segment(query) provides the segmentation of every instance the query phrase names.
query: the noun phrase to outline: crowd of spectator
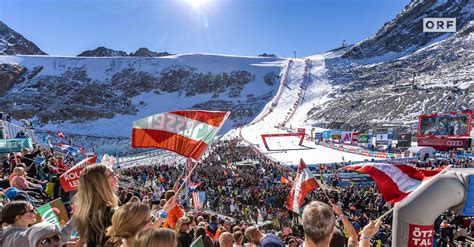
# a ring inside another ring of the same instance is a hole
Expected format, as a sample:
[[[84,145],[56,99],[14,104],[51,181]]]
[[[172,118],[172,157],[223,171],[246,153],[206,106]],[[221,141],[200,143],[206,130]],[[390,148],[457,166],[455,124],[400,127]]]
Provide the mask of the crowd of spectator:
[[[295,169],[280,164],[264,156],[253,148],[242,144],[239,140],[227,140],[214,143],[201,161],[190,164],[179,161],[153,164],[145,160],[140,164],[129,167],[112,166],[97,164],[86,166],[80,175],[78,191],[65,192],[60,183],[60,176],[77,162],[77,158],[54,150],[37,146],[32,151],[25,149],[20,153],[10,153],[2,159],[2,179],[0,186],[4,190],[0,195],[2,201],[0,246],[113,246],[189,246],[199,238],[205,247],[218,246],[298,246],[304,244],[308,246],[369,246],[371,242],[378,246],[391,246],[391,214],[382,220],[376,220],[393,206],[385,202],[377,187],[353,185],[346,187],[341,187],[321,184],[320,188],[308,194],[304,203],[305,207],[302,218],[285,208],[285,203],[292,185],[285,181],[294,179],[296,173]],[[457,217],[448,211],[435,222],[436,238],[440,245],[464,241],[474,233],[470,220]],[[58,198],[63,202],[70,220],[59,227],[46,221],[36,224],[39,220],[35,211],[37,207]],[[193,205],[190,192],[205,192],[206,198],[201,209]],[[448,164],[459,162],[447,158]]]

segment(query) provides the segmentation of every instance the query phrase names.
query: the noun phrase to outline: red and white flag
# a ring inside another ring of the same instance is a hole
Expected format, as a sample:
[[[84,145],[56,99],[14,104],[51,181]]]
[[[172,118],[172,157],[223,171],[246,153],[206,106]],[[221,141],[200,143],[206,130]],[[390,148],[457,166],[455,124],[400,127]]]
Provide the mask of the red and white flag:
[[[205,192],[193,192],[192,195],[192,199],[194,208],[198,210],[201,210],[203,207],[205,199],[206,199]]]
[[[58,130],[57,133],[58,137],[59,137],[64,139],[65,137],[65,136],[62,132]]]
[[[187,110],[183,111],[166,112],[144,118],[133,122],[132,143],[132,148],[152,148],[152,147],[164,149],[175,152],[183,156],[197,160],[211,143],[214,137],[219,131],[230,113],[229,112],[196,111]]]
[[[372,177],[372,178],[377,185],[385,200],[389,203],[395,203],[402,200],[422,184],[443,170],[444,169],[430,170],[420,169],[409,165],[403,164],[372,163],[371,163],[349,165],[339,169],[362,172],[367,174]]]
[[[288,197],[286,207],[290,210],[296,213],[300,214],[300,209],[302,205],[307,194],[311,191],[316,189],[320,187],[313,175],[307,166],[301,158],[299,163],[298,171],[293,184],[292,188]]]

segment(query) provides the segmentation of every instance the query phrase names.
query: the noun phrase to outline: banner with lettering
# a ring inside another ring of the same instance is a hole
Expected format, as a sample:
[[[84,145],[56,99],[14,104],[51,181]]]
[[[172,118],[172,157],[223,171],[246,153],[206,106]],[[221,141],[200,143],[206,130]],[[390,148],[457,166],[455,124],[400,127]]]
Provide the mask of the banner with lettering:
[[[166,112],[147,117],[133,122],[132,139],[132,148],[159,148],[175,152],[186,157],[198,160],[221,128],[231,112],[207,111],[200,111],[186,110],[182,111]]]
[[[409,232],[408,247],[431,247],[433,246],[434,226],[435,225],[426,225],[428,226],[410,224],[409,227]]]
[[[37,208],[36,211],[38,212],[37,217],[37,222],[44,221],[57,225],[61,229],[66,223],[69,220],[67,212],[63,202],[60,198],[59,198],[52,201]]]
[[[81,161],[67,171],[67,172],[60,176],[60,183],[64,190],[64,191],[68,192],[71,191],[76,190],[79,184],[78,180],[80,176],[81,171],[88,165],[92,164],[96,164],[97,156],[91,156]]]

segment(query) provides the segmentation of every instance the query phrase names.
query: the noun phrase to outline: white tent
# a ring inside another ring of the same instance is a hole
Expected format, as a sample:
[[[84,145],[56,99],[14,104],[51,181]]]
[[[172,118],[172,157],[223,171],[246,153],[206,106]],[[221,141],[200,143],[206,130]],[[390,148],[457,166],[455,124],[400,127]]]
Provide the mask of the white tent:
[[[406,151],[414,153],[414,155],[419,157],[422,158],[433,158],[436,151],[434,148],[425,146],[418,146],[414,147],[411,147]]]

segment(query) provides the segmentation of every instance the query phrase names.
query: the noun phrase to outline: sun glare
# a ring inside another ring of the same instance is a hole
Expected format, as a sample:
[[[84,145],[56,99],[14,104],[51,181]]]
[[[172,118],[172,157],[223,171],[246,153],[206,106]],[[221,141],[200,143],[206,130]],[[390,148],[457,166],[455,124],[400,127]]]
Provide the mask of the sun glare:
[[[211,0],[186,0],[193,8],[198,9],[202,7]]]

